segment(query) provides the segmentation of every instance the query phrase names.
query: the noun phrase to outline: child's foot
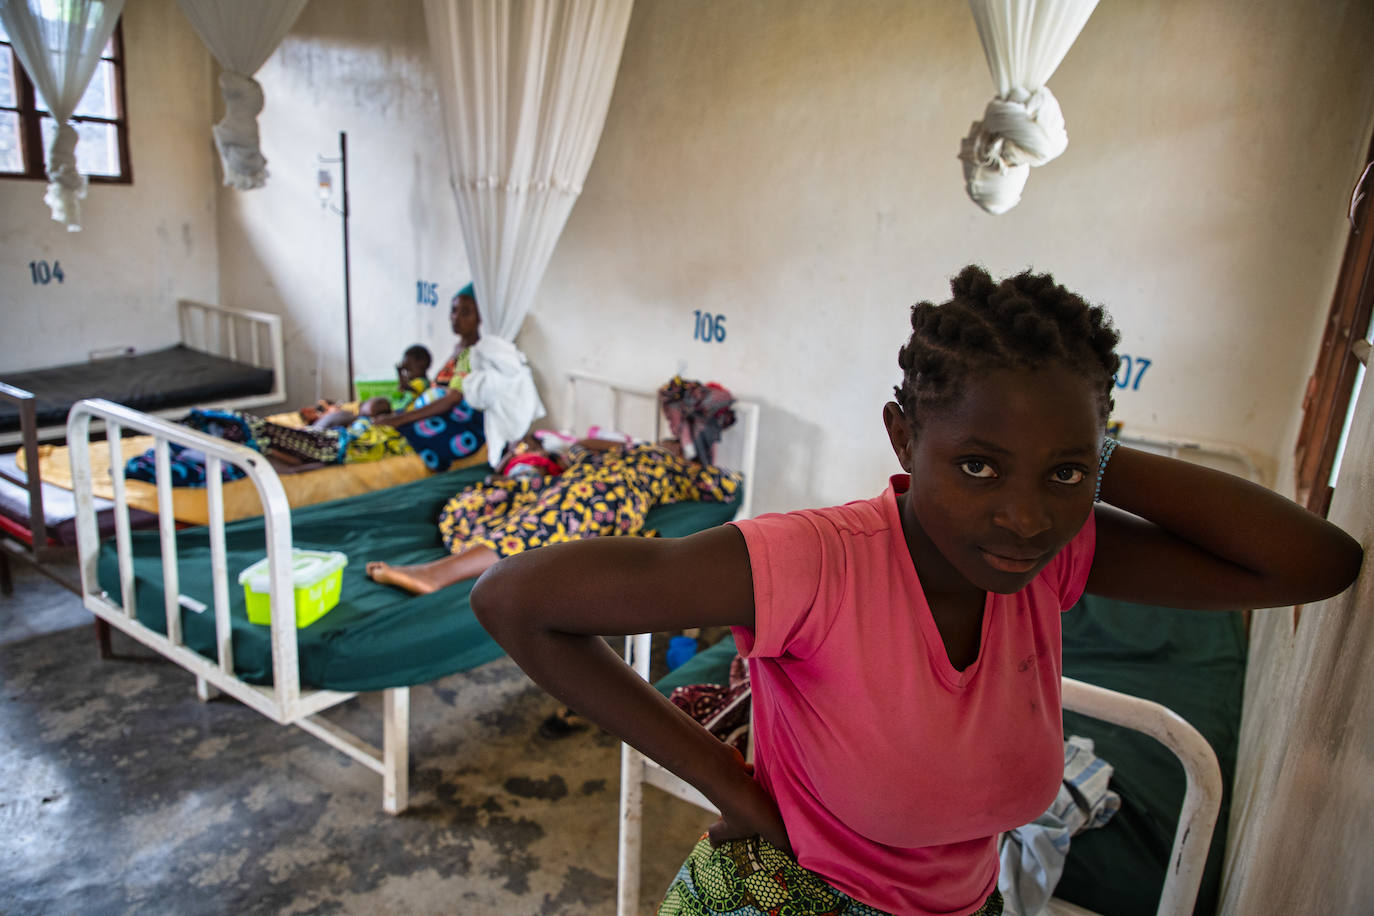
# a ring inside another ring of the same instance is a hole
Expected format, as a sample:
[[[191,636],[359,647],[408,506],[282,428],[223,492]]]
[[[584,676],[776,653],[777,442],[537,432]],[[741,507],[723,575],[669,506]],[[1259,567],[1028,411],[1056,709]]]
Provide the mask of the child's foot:
[[[442,588],[445,584],[435,580],[424,565],[416,566],[395,566],[379,561],[366,563],[366,574],[375,581],[381,584],[395,586],[413,594],[423,595],[432,593]]]
[[[586,722],[576,713],[568,707],[564,707],[545,719],[538,728],[538,734],[546,739],[555,740],[561,739],[586,728]]]

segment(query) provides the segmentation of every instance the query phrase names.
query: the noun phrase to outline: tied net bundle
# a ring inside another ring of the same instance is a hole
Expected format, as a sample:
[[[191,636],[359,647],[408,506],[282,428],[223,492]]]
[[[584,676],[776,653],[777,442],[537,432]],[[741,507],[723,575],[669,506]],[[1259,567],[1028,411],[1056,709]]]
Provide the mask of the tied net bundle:
[[[1069,143],[1060,104],[1046,84],[1078,36],[1095,7],[1098,0],[968,0],[998,94],[987,104],[982,120],[973,123],[960,148],[966,191],[972,200],[994,216],[1008,211],[1019,202],[1031,168],[1045,164],[1063,153]]]

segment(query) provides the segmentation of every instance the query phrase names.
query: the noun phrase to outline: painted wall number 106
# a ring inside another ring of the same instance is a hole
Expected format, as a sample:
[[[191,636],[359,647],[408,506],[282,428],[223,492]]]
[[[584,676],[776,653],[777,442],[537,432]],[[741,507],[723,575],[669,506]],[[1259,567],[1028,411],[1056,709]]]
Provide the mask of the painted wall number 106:
[[[694,339],[706,342],[723,342],[726,337],[726,331],[725,324],[726,316],[695,310],[694,312],[695,320]]]

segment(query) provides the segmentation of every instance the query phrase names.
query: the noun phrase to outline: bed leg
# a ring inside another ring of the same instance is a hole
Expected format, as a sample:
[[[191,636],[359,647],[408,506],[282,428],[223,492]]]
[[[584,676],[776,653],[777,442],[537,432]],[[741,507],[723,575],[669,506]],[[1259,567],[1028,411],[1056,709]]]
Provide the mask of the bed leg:
[[[627,745],[621,744],[621,772],[617,891],[617,916],[637,916],[639,909],[641,852],[642,838],[643,764],[637,752]]]
[[[196,692],[199,699],[203,702],[207,702],[214,699],[220,695],[220,691],[203,678],[196,677]]]
[[[100,660],[107,660],[113,657],[111,634],[111,627],[107,620],[97,618],[94,624]]]
[[[385,812],[396,815],[408,807],[408,755],[409,687],[387,688],[383,694],[383,805]]]
[[[0,595],[9,596],[13,594],[13,582],[10,561],[7,553],[3,546],[0,546]]]

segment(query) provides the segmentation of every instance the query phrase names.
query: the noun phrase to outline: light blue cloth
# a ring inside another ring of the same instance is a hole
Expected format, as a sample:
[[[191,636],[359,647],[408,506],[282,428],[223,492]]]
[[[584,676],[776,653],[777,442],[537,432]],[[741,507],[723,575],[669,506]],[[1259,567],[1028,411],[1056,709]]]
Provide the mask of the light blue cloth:
[[[1065,765],[1063,781],[1055,801],[1047,811],[1031,823],[1005,833],[1000,840],[1000,864],[999,887],[1004,899],[1004,913],[1008,916],[1037,916],[1044,911],[1062,875],[1072,835],[1107,823],[1120,807],[1120,796],[1107,788],[1114,768],[1093,753],[1093,740],[1072,735],[1064,744]]]

